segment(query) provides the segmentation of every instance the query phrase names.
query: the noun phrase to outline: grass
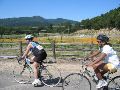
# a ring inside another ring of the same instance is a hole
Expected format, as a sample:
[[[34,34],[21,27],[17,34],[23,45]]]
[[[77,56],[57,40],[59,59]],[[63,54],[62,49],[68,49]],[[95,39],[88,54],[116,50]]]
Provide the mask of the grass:
[[[96,37],[99,33],[103,33],[109,36],[110,38],[110,43],[115,44],[115,46],[113,46],[115,50],[120,50],[120,49],[119,45],[117,47],[116,44],[119,44],[120,44],[120,32],[111,31],[109,30],[110,31],[106,30],[108,31],[103,30],[99,31],[95,30],[94,31],[88,30],[82,30],[80,31],[75,33],[68,36],[69,35],[64,35],[60,36],[60,35],[58,36],[54,34],[54,36],[45,35],[47,36],[41,35],[42,37],[35,38],[34,40],[42,43],[43,47],[47,50],[48,56],[52,57],[53,55],[52,51],[52,47],[51,44],[44,44],[46,43],[50,43],[54,41],[56,44],[56,56],[59,57],[71,57],[68,55],[71,55],[72,58],[75,54],[76,56],[74,57],[82,57],[88,53],[90,52],[88,51],[83,51],[84,49],[88,50],[89,49],[98,49],[97,45],[96,47],[97,42],[96,41]],[[6,35],[2,37],[4,38],[0,38],[0,48],[2,48],[0,53],[1,55],[3,54],[12,55],[16,54],[16,53],[17,50],[12,49],[10,48],[15,48],[17,47],[19,48],[19,43],[17,42],[22,41],[23,43],[23,49],[25,49],[25,44],[26,46],[24,38],[25,34],[21,35]],[[11,49],[5,50],[3,50],[3,48],[9,48]],[[10,44],[12,43],[18,43],[18,44]],[[60,45],[61,43],[65,43],[63,44],[65,45]],[[120,52],[118,52],[118,55],[120,55]],[[8,43],[6,44],[2,45],[4,44],[2,43]],[[66,43],[68,43],[68,44],[64,44]],[[17,52],[17,54],[18,53],[20,52]],[[69,56],[65,56],[66,55],[67,55]],[[61,52],[60,50],[61,48]],[[93,45],[95,46],[92,46]]]

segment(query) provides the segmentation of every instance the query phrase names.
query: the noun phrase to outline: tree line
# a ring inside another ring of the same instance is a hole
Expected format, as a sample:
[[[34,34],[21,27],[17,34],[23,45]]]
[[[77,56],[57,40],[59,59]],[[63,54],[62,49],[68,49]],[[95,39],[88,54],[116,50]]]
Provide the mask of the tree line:
[[[82,26],[83,24],[83,28],[88,29],[93,29],[97,30],[101,29],[105,28],[104,29],[108,28],[109,29],[114,29],[112,28],[120,29],[120,7],[119,7],[117,8],[116,8],[112,10],[111,10],[108,12],[104,14],[102,14],[99,16],[95,17],[91,19],[82,20],[80,23]]]
[[[27,17],[14,18],[0,19],[0,34],[2,38],[2,35],[7,34],[23,34],[44,32],[45,33],[65,33],[69,34],[74,32],[78,30],[85,29],[93,29],[97,30],[101,29],[105,28],[104,29],[108,28],[109,29],[114,29],[112,28],[120,29],[120,7],[116,8],[104,14],[102,14],[99,16],[94,17],[94,18],[82,20],[81,22],[74,21],[60,18],[56,19],[45,19],[39,16]]]

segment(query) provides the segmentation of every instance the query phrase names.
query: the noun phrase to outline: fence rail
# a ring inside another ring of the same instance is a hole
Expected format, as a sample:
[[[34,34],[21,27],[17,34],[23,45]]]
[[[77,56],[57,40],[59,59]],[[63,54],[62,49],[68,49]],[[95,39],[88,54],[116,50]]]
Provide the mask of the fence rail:
[[[53,42],[51,43],[44,43],[42,44],[47,52],[48,56],[49,57],[53,57],[54,59],[59,58],[73,58],[73,57],[75,58],[82,57],[86,55],[93,50],[96,50],[98,48],[96,44],[81,44],[77,43],[79,44],[67,43],[57,43]],[[23,42],[20,42],[16,43],[0,43],[0,50],[1,48],[0,57],[1,58],[5,56],[6,57],[10,56],[10,57],[14,56],[13,57],[20,55],[22,55],[22,54],[25,49],[25,44],[21,43]],[[120,44],[114,44],[113,46],[116,51],[118,51],[118,55],[120,56]]]

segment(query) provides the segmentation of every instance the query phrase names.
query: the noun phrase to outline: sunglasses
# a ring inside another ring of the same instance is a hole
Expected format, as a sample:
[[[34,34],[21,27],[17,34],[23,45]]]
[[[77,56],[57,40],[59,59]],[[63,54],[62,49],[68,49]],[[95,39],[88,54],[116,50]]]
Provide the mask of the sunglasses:
[[[97,41],[98,43],[102,43],[102,41]]]

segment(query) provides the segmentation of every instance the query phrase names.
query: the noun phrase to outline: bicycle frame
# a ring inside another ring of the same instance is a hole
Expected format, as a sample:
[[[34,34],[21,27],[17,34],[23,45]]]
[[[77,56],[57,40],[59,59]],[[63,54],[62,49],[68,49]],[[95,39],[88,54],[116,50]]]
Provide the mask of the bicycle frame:
[[[81,69],[80,72],[83,76],[87,76],[87,78],[91,78],[95,84],[96,82],[97,84],[97,79],[96,81],[94,77],[95,73],[93,75],[91,71],[90,71],[86,68],[82,71]]]
[[[58,70],[55,66],[47,64],[48,65],[44,65],[44,62],[40,62],[38,69],[38,74],[39,72],[38,77],[44,85],[52,87],[58,85],[60,83],[61,79],[61,74],[59,70],[59,68]],[[23,68],[22,67],[20,71],[16,76],[17,71],[14,73],[13,71],[14,77],[18,77],[17,76],[20,78],[14,79],[19,83],[28,83],[30,81],[31,83],[32,76],[31,76],[34,72],[31,66],[29,65],[33,63],[29,61],[31,60],[30,59],[25,57],[25,59],[23,60],[18,59],[17,58],[19,65],[20,63]],[[24,75],[26,75],[29,74],[27,80],[26,77],[24,78]],[[23,77],[24,79],[24,80],[22,79]],[[19,77],[20,76],[22,77]]]
[[[81,65],[82,69],[81,68],[80,72],[83,76],[87,76],[92,79],[92,80],[96,85],[98,81],[98,80],[95,79],[95,75],[94,71],[92,75],[92,72],[89,70],[88,70],[86,66],[85,67],[83,60],[82,63],[82,67]],[[110,73],[110,72],[105,73],[108,74],[103,78],[106,78],[104,79],[108,81],[109,79],[109,81],[112,80],[110,76],[109,77]]]
[[[29,59],[25,57],[25,61],[24,59],[25,62],[23,66],[24,66],[22,71],[21,74],[24,72],[25,68],[26,68],[31,72],[29,73],[33,72],[32,67],[30,65],[30,59]],[[19,59],[18,62],[20,64],[21,64]]]
[[[26,67],[27,68],[31,74],[32,72],[33,74],[33,70],[31,66],[29,65],[31,64],[30,59],[29,59],[25,57],[25,62],[23,66],[24,66],[22,72],[21,70],[21,75],[24,71]],[[39,78],[43,77],[42,76],[41,73],[43,68],[44,69],[46,66],[43,65],[43,63],[41,63],[38,69],[40,74],[39,73]],[[50,73],[47,69],[45,69],[49,72],[47,73]],[[20,64],[20,61],[17,62]]]
[[[91,86],[92,86],[91,82],[91,78],[92,80],[96,85],[98,81],[99,80],[96,80],[94,76],[95,76],[95,73],[94,73],[85,66],[85,60],[86,59],[82,60],[81,69],[80,67],[80,72],[78,73],[72,73],[66,76],[63,82],[62,87],[63,85],[63,90],[70,90],[68,89],[74,90],[78,90],[79,89],[80,90],[83,86],[84,85],[87,87],[84,87],[84,90],[92,90]],[[120,90],[120,76],[116,76],[112,78],[113,77],[110,77],[111,72],[109,72],[104,75],[107,77],[105,77],[108,83],[108,85],[100,88],[100,90],[102,89],[103,90],[107,90],[109,89],[112,90],[110,89],[115,90]],[[75,81],[74,83],[72,82]]]

